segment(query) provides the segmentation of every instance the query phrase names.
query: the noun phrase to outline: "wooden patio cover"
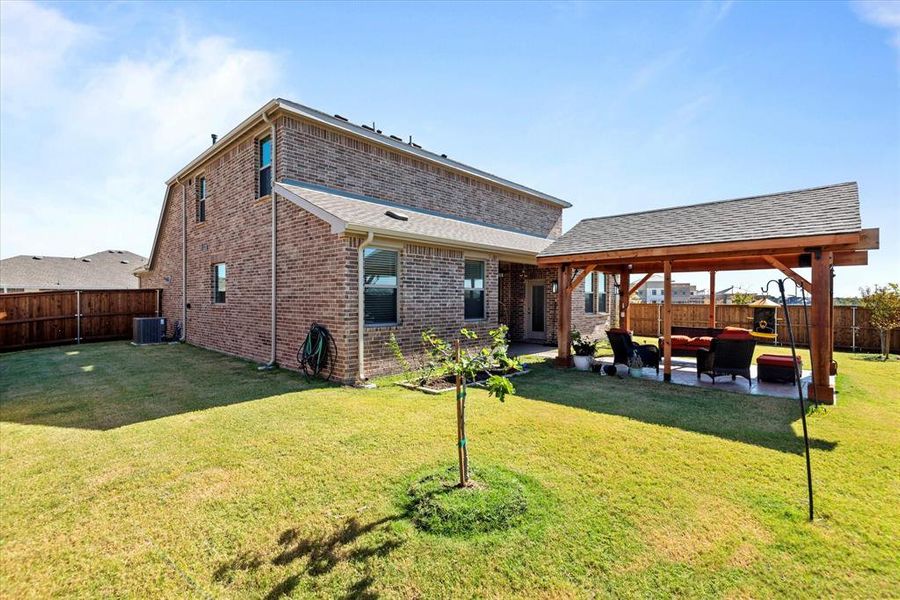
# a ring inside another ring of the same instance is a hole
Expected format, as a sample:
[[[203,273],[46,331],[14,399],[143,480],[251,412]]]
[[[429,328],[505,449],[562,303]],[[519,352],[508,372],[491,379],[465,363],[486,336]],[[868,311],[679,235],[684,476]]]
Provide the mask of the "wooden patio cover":
[[[569,366],[571,359],[571,293],[591,271],[609,273],[618,277],[618,305],[620,327],[630,329],[630,297],[653,273],[664,273],[663,352],[665,381],[671,381],[672,272],[710,272],[710,289],[715,290],[715,272],[776,268],[811,295],[810,318],[813,381],[808,390],[809,398],[828,405],[834,403],[834,390],[830,382],[833,351],[833,266],[867,265],[868,251],[879,247],[879,229],[861,229],[857,183],[847,183],[818,188],[584,220],[558,239],[537,257],[538,265],[558,267],[558,366]],[[715,302],[710,299],[709,326],[715,327]],[[794,269],[811,266],[811,279],[806,279]]]

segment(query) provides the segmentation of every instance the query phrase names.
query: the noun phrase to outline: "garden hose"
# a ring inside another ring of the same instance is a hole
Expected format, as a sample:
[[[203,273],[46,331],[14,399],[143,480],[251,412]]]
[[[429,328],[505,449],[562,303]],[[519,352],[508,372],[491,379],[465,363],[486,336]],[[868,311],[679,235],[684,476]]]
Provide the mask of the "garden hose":
[[[327,328],[314,322],[309,330],[305,340],[298,351],[297,358],[300,366],[307,378],[320,376],[326,380],[330,380],[333,371],[337,350],[334,340]]]

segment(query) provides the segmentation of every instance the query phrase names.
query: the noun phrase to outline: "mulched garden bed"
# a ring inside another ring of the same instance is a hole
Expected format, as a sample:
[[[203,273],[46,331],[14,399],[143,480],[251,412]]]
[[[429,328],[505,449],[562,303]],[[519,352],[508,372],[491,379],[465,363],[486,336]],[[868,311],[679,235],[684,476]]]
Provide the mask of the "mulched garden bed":
[[[410,389],[417,390],[429,394],[438,394],[455,391],[455,375],[449,375],[431,382],[424,383],[413,381],[405,381],[397,382],[397,385]],[[510,372],[503,372],[499,370],[491,371],[491,375],[503,375],[507,377],[513,377],[526,374],[531,371],[527,367],[521,370]],[[482,387],[484,382],[489,376],[484,373],[479,373],[475,382],[469,384],[469,386]]]

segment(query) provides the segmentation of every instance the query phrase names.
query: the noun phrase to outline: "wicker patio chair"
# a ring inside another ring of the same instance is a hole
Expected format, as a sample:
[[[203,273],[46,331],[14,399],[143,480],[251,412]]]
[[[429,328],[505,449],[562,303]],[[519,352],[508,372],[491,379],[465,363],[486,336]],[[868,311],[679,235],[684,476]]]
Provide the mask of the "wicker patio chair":
[[[746,378],[749,386],[752,386],[752,381],[750,368],[756,343],[755,339],[728,339],[714,338],[709,350],[700,349],[697,353],[697,378],[701,379],[701,374],[709,375],[715,384],[715,377],[731,375],[733,381],[739,376]]]
[[[633,342],[630,332],[619,329],[610,329],[606,333],[614,353],[614,359],[615,363],[628,364],[628,358],[637,353],[645,367],[654,367],[659,374],[660,358],[660,354],[658,348],[654,345],[649,344],[641,345]]]

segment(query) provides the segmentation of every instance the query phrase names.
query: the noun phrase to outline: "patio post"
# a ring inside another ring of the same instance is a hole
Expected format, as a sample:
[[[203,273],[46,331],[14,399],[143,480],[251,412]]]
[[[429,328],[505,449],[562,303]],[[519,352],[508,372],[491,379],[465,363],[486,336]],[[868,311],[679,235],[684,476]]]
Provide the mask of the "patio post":
[[[810,398],[819,403],[834,404],[834,390],[831,386],[830,380],[833,351],[832,286],[832,266],[833,252],[819,250],[812,253],[812,302],[809,309],[811,313],[811,332],[810,349],[812,368],[812,383],[807,393]]]
[[[709,273],[710,278],[709,291],[709,305],[708,328],[716,328],[716,295],[715,291],[716,279],[716,271],[712,270]]]
[[[619,294],[619,322],[618,326],[622,329],[631,331],[630,306],[630,272],[627,266],[623,266],[620,271]]]
[[[563,264],[558,267],[557,328],[558,354],[556,361],[557,367],[568,368],[571,362],[571,279],[572,267],[568,264]]]
[[[663,346],[664,356],[664,374],[663,378],[665,382],[671,382],[672,360],[671,336],[672,324],[672,285],[671,276],[672,272],[671,261],[666,260],[663,264],[664,268],[664,300],[663,323],[663,336],[664,342]]]

